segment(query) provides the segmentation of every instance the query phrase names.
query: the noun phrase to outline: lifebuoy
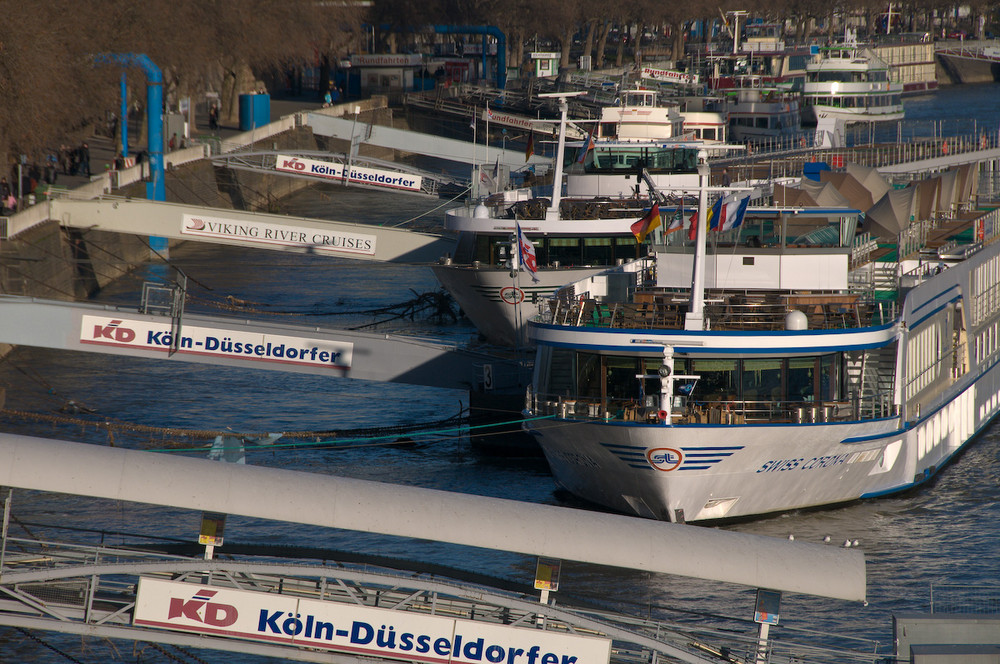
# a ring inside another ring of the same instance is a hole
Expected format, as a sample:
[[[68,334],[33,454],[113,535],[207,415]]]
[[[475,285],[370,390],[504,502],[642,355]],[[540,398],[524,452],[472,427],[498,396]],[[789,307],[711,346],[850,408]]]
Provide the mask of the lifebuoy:
[[[667,411],[663,410],[659,410],[661,411],[658,411],[658,416],[661,421],[666,421],[668,415]]]

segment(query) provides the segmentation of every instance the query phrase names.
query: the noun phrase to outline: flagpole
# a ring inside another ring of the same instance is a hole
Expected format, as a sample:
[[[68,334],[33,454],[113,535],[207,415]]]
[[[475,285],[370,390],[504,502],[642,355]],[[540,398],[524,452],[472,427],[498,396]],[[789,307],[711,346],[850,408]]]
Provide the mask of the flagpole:
[[[480,175],[477,168],[477,129],[476,114],[477,110],[474,106],[474,111],[472,119],[473,137],[473,147],[472,154],[473,158],[472,171],[472,179],[475,184],[474,198],[479,198],[480,188],[481,186]]]
[[[517,294],[522,292],[519,286],[520,264],[520,237],[516,227],[512,242],[511,267],[510,275],[512,279],[512,285],[514,289],[514,308],[515,350],[516,356],[519,356],[520,350],[521,325],[520,310],[520,299]]]

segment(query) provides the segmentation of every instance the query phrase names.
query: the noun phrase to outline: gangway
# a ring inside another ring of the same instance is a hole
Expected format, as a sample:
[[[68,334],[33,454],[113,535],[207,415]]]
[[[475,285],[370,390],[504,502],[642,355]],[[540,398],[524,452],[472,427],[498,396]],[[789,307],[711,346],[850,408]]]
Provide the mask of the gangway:
[[[523,151],[499,148],[428,134],[378,125],[363,123],[319,113],[308,113],[308,122],[314,134],[349,141],[358,133],[365,135],[366,144],[467,164],[493,166],[498,163],[513,170],[533,166],[538,174],[543,174],[552,168],[552,158],[533,154],[526,160]]]
[[[717,662],[721,651],[729,662],[759,662],[761,644],[751,635],[630,617],[537,598],[530,590],[504,589],[397,566],[341,563],[305,565],[264,550],[257,559],[242,551],[215,560],[207,548],[204,560],[156,551],[155,547],[65,544],[11,536],[9,525],[14,493],[8,490],[4,498],[3,542],[0,551],[0,625],[285,657],[301,661],[357,662],[359,657],[446,662],[457,647],[460,661],[509,662],[513,664],[591,664],[672,661],[695,663]],[[860,551],[609,514],[361,480],[0,433],[0,486],[259,518],[541,556],[860,602],[865,598],[864,556]],[[823,661],[815,647],[771,641],[770,662]],[[423,634],[431,648],[445,638],[432,661],[413,646],[420,641]],[[825,661],[848,661],[842,649]]]
[[[390,189],[397,192],[439,196],[445,189],[449,190],[467,188],[470,184],[468,179],[439,174],[405,165],[398,162],[331,152],[298,150],[233,152],[218,155],[211,158],[214,166],[238,170],[273,173],[278,172],[286,175],[318,181],[345,183],[363,188],[381,190]]]
[[[226,317],[174,312],[168,316],[115,306],[46,300],[21,296],[0,296],[0,343],[73,351],[95,352],[134,357],[323,375],[332,377],[395,382],[451,389],[478,390],[487,375],[491,386],[496,390],[513,389],[520,385],[518,363],[490,354],[424,339],[317,327],[298,326]]]
[[[303,251],[323,255],[365,260],[411,263],[431,263],[454,250],[455,240],[446,236],[381,226],[178,204],[136,199],[104,197],[90,200],[55,198],[47,202],[49,218],[69,227],[215,243],[262,249]]]

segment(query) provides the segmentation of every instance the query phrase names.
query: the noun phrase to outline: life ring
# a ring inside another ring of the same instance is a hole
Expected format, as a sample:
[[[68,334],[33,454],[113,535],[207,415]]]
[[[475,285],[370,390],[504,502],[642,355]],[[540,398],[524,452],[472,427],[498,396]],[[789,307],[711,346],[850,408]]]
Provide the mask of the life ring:
[[[658,413],[658,418],[662,421],[666,421],[668,417],[668,415],[667,411],[663,410],[659,410]]]

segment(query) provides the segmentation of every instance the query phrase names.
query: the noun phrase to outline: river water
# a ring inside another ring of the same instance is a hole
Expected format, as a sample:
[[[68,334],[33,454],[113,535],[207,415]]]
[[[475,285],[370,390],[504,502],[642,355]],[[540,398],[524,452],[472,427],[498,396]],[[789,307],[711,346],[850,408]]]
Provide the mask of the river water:
[[[7,408],[63,418],[67,421],[37,421],[7,416],[2,423],[6,431],[108,445],[107,431],[77,423],[59,409],[71,400],[96,412],[97,419],[144,426],[203,430],[228,428],[238,432],[326,431],[438,421],[460,413],[468,400],[463,392],[419,387],[37,349],[21,347],[0,365],[0,384],[7,388]],[[1000,427],[986,431],[929,485],[909,494],[819,511],[787,514],[724,527],[731,530],[813,542],[829,537],[833,547],[855,538],[869,561],[867,605],[793,595],[783,597],[781,623],[771,634],[811,630],[857,637],[856,648],[891,654],[892,614],[928,610],[932,584],[937,598],[947,595],[946,585],[980,586],[993,583],[1000,561]],[[189,276],[190,310],[213,311],[230,296],[246,305],[245,317],[270,317],[321,325],[360,326],[382,317],[367,312],[409,300],[438,286],[426,267],[367,264],[298,254],[244,250],[188,242],[172,251],[171,262]],[[540,459],[500,459],[475,453],[464,436],[444,435],[406,447],[360,444],[334,449],[295,448],[248,452],[248,463],[579,508],[578,502],[558,491]],[[636,614],[658,616],[676,608],[746,620],[752,618],[754,590],[668,576],[566,563],[560,592],[595,598]],[[231,517],[226,524],[226,541],[301,545],[418,559],[530,582],[534,559],[501,552]],[[13,514],[36,534],[63,540],[83,537],[58,529],[64,526],[100,530],[111,544],[150,536],[196,541],[200,515],[150,506],[17,491]],[[288,213],[395,225],[431,211],[422,221],[441,219],[438,200],[325,186],[298,194],[286,203]],[[168,661],[162,654],[127,643],[112,644],[51,633],[34,633],[44,644],[15,630],[0,628],[0,660],[41,662]],[[914,118],[970,118],[997,128],[1000,112],[995,103],[1000,85],[957,87],[907,100],[907,113]],[[118,429],[115,445],[205,456],[204,439],[156,433],[131,433]],[[467,322],[437,322],[419,314],[375,329],[465,341],[477,336]],[[173,276],[163,265],[151,265],[103,292],[99,300],[135,305],[143,282]],[[206,662],[265,661],[221,652],[197,651]],[[964,601],[975,593],[955,590]]]

